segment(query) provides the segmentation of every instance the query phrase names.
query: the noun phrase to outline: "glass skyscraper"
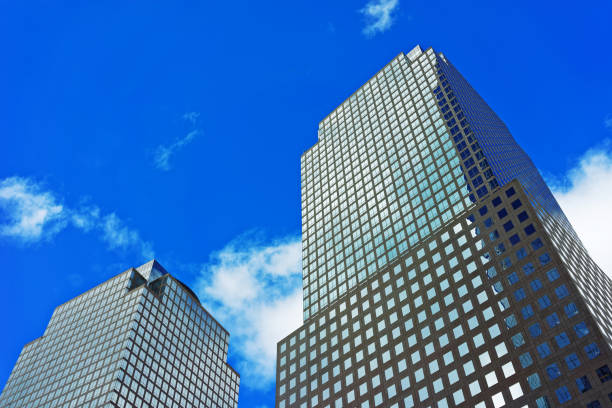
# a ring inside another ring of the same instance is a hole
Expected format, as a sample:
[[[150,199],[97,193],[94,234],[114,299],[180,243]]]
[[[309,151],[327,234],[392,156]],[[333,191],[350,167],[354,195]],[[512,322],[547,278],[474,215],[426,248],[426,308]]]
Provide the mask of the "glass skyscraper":
[[[612,405],[612,280],[593,262],[530,159],[515,141],[506,126],[442,54],[418,47],[397,56],[319,124],[318,142],[303,154],[301,162],[304,325],[278,343],[276,407],[392,407],[530,407],[579,406],[593,408]]]
[[[136,268],[132,268],[120,274],[56,308],[42,337],[29,343],[24,347],[0,397],[0,407],[211,407],[236,408],[238,399],[239,376],[227,363],[229,334],[201,305],[196,295],[185,285],[173,277],[155,260]]]

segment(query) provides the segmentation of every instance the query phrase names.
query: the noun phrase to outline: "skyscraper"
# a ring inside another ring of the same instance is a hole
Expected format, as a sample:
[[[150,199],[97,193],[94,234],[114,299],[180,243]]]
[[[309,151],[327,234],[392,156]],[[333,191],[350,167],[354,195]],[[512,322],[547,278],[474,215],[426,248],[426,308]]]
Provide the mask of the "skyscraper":
[[[418,47],[397,56],[319,124],[318,142],[303,154],[301,162],[304,325],[278,343],[276,407],[289,407],[528,407],[579,406],[592,408],[612,405],[612,282],[591,259],[534,165],[515,141],[506,126],[442,54]]]
[[[172,276],[155,260],[136,268],[131,268],[79,296],[56,308],[43,336],[29,343],[24,347],[0,397],[0,407],[237,407],[239,376],[226,362],[230,334],[201,306],[197,297],[189,288]]]

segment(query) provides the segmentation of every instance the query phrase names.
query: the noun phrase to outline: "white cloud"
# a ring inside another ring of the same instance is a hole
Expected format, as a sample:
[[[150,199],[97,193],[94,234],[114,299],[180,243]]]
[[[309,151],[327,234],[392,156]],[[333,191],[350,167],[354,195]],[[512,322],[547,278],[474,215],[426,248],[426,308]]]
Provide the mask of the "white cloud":
[[[230,332],[230,350],[235,350],[239,356],[240,361],[238,369],[242,377],[241,384],[253,388],[265,388],[275,380],[276,343],[302,324],[301,253],[301,243],[299,237],[289,238],[267,242],[251,234],[240,237],[230,243],[223,249],[211,255],[209,262],[203,266],[195,286],[204,305]]]
[[[610,250],[610,231],[612,225],[612,150],[607,145],[601,148],[593,149],[588,151],[581,157],[576,166],[569,171],[563,180],[551,183],[551,188],[555,196],[589,253],[598,264],[608,275],[612,276],[612,254]]]
[[[97,206],[84,206],[80,208],[70,208],[62,204],[60,199],[52,191],[45,191],[41,185],[30,179],[18,177],[11,177],[0,181],[0,236],[26,244],[48,240],[65,228],[72,226],[85,232],[96,231],[99,235],[100,239],[106,243],[110,249],[134,251],[141,254],[146,260],[153,257],[152,245],[142,239],[137,231],[126,226],[115,213],[103,215]]]
[[[64,208],[52,193],[43,191],[34,183],[28,179],[16,177],[5,178],[0,183],[0,209],[1,213],[0,224],[0,235],[7,237],[14,238],[26,243],[50,238],[66,226],[66,220]]]
[[[389,29],[392,25],[394,21],[393,13],[399,8],[399,0],[370,0],[360,12],[366,17],[366,21],[367,23],[363,30],[363,33],[370,38],[378,33],[381,33]]]

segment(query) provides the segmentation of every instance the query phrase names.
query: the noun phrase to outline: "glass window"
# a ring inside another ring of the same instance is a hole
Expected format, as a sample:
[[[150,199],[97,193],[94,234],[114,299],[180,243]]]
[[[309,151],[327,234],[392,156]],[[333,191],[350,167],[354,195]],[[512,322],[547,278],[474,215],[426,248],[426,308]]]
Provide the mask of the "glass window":
[[[513,344],[516,349],[526,343],[523,336],[522,333],[518,333],[511,337],[511,339]]]
[[[589,333],[589,330],[586,325],[584,321],[579,323],[574,326],[575,331],[579,339],[583,337]]]
[[[563,386],[559,388],[556,391],[557,396],[560,403],[563,403],[568,401],[571,400],[571,396],[567,387]]]
[[[447,365],[447,366],[453,362],[454,361],[454,357],[453,356],[452,351],[448,351],[450,352],[445,353],[443,357],[445,365]]]
[[[444,347],[449,343],[448,336],[446,333],[439,338],[440,347]]]
[[[555,313],[552,314],[546,317],[546,321],[549,327],[552,328],[553,328],[560,324],[560,320],[557,314]]]
[[[534,292],[537,291],[542,288],[543,285],[539,279],[534,279],[530,284],[531,287]]]
[[[532,306],[529,304],[522,308],[521,311],[523,318],[526,320],[535,314],[534,313]]]
[[[443,390],[443,383],[441,377],[433,382],[434,392],[434,393],[438,393]]]
[[[589,359],[593,359],[599,356],[600,355],[600,351],[596,343],[592,343],[584,347],[586,353],[589,358]]]
[[[500,310],[502,312],[510,308],[510,302],[509,302],[507,297],[505,297],[499,300],[498,301],[498,306]]]
[[[410,387],[410,381],[408,375],[401,380],[401,386],[402,390],[405,390]]]
[[[556,336],[555,335],[555,340],[559,348],[563,348],[569,345],[570,344],[570,340],[568,336],[565,332],[563,332]]]
[[[565,312],[568,318],[570,318],[578,314],[578,311],[576,306],[574,303],[570,303],[564,307]]]
[[[580,366],[580,361],[576,354],[572,353],[565,358],[565,361],[569,369],[572,370],[577,367]]]
[[[559,278],[559,275],[560,277],[558,270],[555,268],[553,268],[547,272],[547,275],[550,282],[552,282]]]
[[[515,374],[515,370],[513,365],[511,361],[502,366],[502,370],[505,378],[507,378]]]
[[[528,383],[531,389],[534,390],[540,387],[541,385],[541,381],[538,374],[536,373],[529,375],[527,378]]]
[[[599,378],[602,383],[612,380],[612,372],[608,366],[609,365],[604,365],[596,370],[596,372]]]
[[[480,333],[473,337],[473,341],[476,348],[478,348],[484,344],[485,343],[483,334],[481,333]]]
[[[511,285],[517,282],[518,282],[519,279],[517,274],[516,272],[512,272],[508,277],[508,281]]]
[[[492,284],[491,287],[493,290],[494,294],[498,294],[502,292],[503,290],[503,286],[501,282],[499,281],[496,282]]]
[[[531,337],[535,338],[540,336],[542,332],[539,322],[529,327],[529,329],[528,329],[531,336]]]
[[[475,382],[470,383],[469,387],[471,396],[474,396],[480,393],[481,392],[481,388],[479,382],[477,381],[473,381]]]
[[[475,372],[475,370],[473,362],[471,360],[469,361],[463,365],[463,368],[466,376],[468,376],[473,373]]]
[[[545,265],[549,263],[551,259],[549,254],[547,253],[542,253],[538,258],[541,265]]]
[[[567,285],[562,285],[555,289],[555,293],[559,299],[562,299],[568,296],[569,294],[569,292],[566,286]]]
[[[431,355],[434,351],[434,347],[433,343],[429,342],[425,347],[425,352],[427,356]]]
[[[509,387],[509,390],[511,394],[512,399],[515,400],[519,398],[524,395],[521,385],[518,382]]]
[[[506,346],[504,342],[500,342],[495,348],[496,353],[498,357],[501,357],[508,353],[507,347]]]
[[[540,309],[544,309],[550,306],[552,303],[550,299],[546,294],[538,299],[538,303],[540,307]]]
[[[523,266],[523,271],[526,276],[532,275],[531,274],[534,272],[535,268],[534,266],[530,261]]]
[[[495,338],[501,334],[501,332],[498,325],[496,324],[489,328],[489,331],[491,339]]]
[[[485,375],[485,379],[489,388],[493,386],[498,383],[498,381],[496,375],[494,371],[492,371]]]
[[[549,346],[548,343],[545,342],[537,346],[537,350],[539,354],[542,359],[546,358],[547,356],[551,354],[551,351]]]
[[[556,363],[554,363],[545,368],[548,376],[551,380],[553,380],[557,378],[561,375],[561,371]]]
[[[459,375],[457,372],[457,370],[454,370],[449,373],[448,374],[448,382],[451,384],[453,384],[459,381]]]
[[[519,356],[519,359],[522,367],[525,368],[530,366],[533,362],[533,360],[529,352],[526,352]]]
[[[465,400],[463,392],[461,389],[460,389],[453,393],[453,398],[455,402],[456,405],[458,405],[464,402]]]
[[[542,247],[543,245],[542,239],[538,238],[531,243],[531,245],[534,251]]]
[[[491,363],[491,361],[490,356],[488,352],[483,352],[485,353],[480,354],[479,358],[481,367],[484,367],[489,364]]]
[[[583,376],[581,377],[576,379],[576,382],[578,390],[582,393],[584,393],[592,388],[591,384],[587,376]]]
[[[516,326],[517,324],[517,320],[515,316],[516,315],[511,315],[507,317],[506,316],[505,320],[507,328],[511,328]]]
[[[439,369],[438,361],[434,359],[433,361],[429,363],[429,370],[431,374],[432,374],[436,373]]]
[[[424,401],[425,400],[429,397],[427,387],[422,387],[418,392],[419,397],[420,401]]]
[[[543,396],[536,399],[536,404],[537,408],[551,408],[551,405],[548,400],[546,396]]]

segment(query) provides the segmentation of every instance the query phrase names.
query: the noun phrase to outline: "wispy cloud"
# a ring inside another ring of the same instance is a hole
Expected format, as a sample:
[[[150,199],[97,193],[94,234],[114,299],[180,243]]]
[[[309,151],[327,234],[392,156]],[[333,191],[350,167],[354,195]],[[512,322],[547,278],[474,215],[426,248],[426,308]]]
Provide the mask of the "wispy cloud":
[[[159,170],[167,171],[171,169],[170,163],[170,159],[177,151],[181,149],[192,141],[199,134],[199,130],[194,130],[190,132],[184,137],[178,139],[172,144],[168,146],[159,145],[155,151],[154,157],[155,165]]]
[[[607,129],[612,130],[612,114],[609,114],[605,117],[604,121],[604,125]]]
[[[86,232],[97,232],[100,238],[110,249],[134,251],[141,254],[143,258],[148,259],[154,256],[152,245],[142,239],[137,231],[127,226],[115,213],[103,214],[97,206],[90,205],[73,208],[64,205],[62,200],[54,192],[44,189],[42,185],[31,179],[20,177],[10,177],[0,181],[0,237],[24,244],[31,244],[52,239],[59,232],[70,226]]]
[[[115,213],[110,213],[101,218],[97,226],[102,232],[101,238],[106,242],[111,249],[118,249],[133,248],[142,254],[143,258],[151,260],[154,256],[153,245],[149,242],[142,240],[138,231],[127,226],[124,223]]]
[[[609,231],[612,226],[612,169],[612,151],[610,143],[605,143],[603,147],[592,149],[586,152],[572,169],[560,180],[553,181],[550,185],[556,198],[590,254],[598,264],[608,275],[612,276],[612,255],[609,244]]]
[[[368,37],[372,37],[389,29],[394,22],[394,13],[399,7],[399,0],[370,0],[363,9],[359,12],[364,15],[366,19],[366,25],[363,29],[363,34]]]
[[[183,115],[183,119],[188,121],[195,125],[197,121],[200,116],[200,113],[198,112],[188,112]]]
[[[156,148],[154,152],[154,164],[159,170],[166,171],[171,169],[170,161],[173,155],[193,141],[195,137],[199,135],[199,130],[193,129],[183,137],[176,139],[171,145],[161,145]],[[186,121],[190,122],[192,126],[196,126],[200,113],[196,112],[188,112],[181,117]]]
[[[195,286],[204,304],[211,312],[231,333],[230,349],[236,350],[240,360],[238,370],[242,376],[241,384],[253,388],[265,388],[273,382],[275,377],[276,343],[302,323],[301,256],[301,245],[299,237],[293,237],[277,240],[267,240],[255,234],[248,234],[238,238],[219,251],[211,255],[209,262],[202,267],[200,275]]]

